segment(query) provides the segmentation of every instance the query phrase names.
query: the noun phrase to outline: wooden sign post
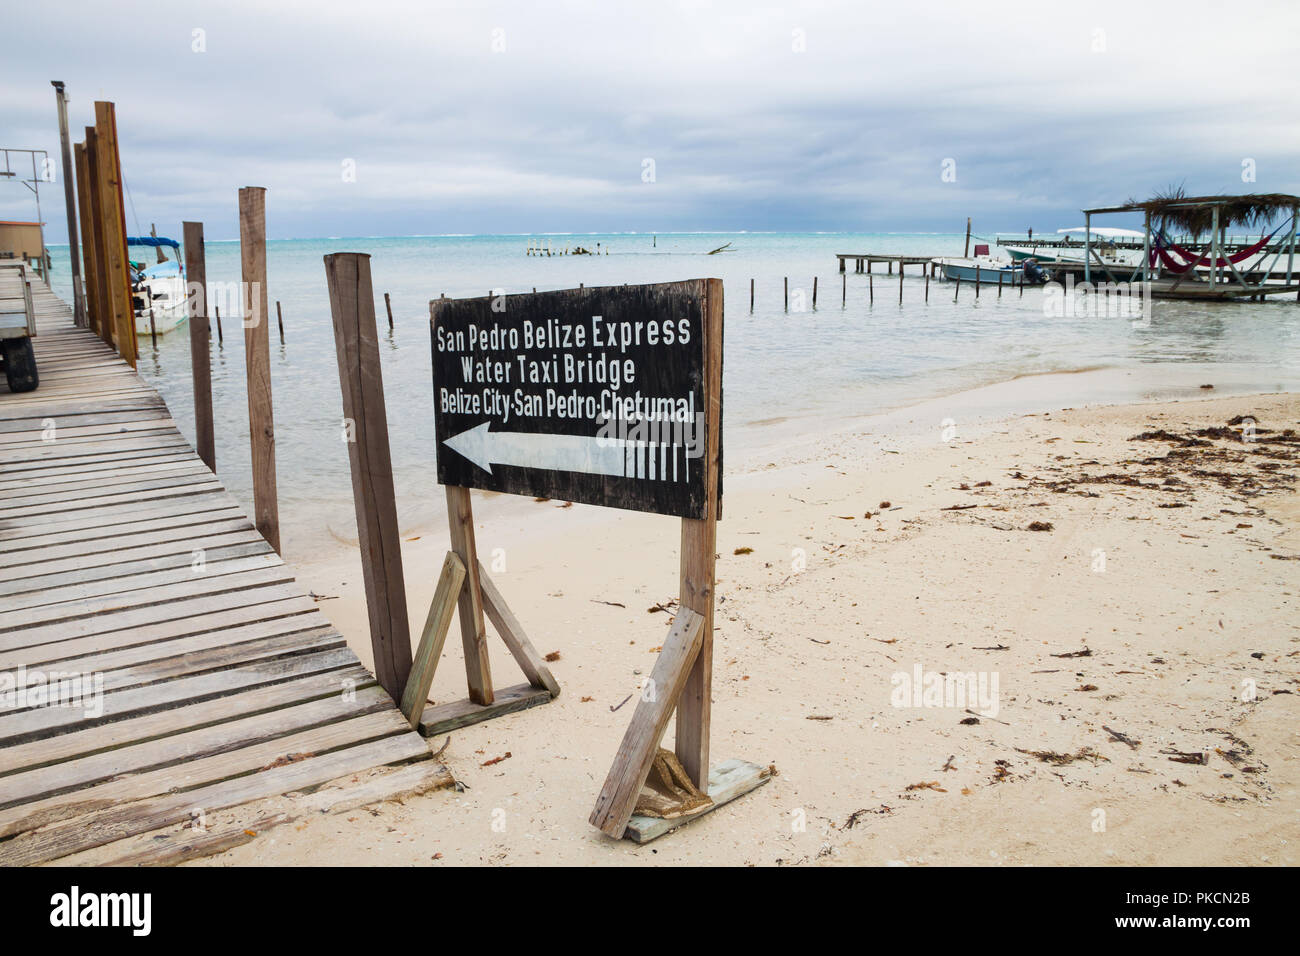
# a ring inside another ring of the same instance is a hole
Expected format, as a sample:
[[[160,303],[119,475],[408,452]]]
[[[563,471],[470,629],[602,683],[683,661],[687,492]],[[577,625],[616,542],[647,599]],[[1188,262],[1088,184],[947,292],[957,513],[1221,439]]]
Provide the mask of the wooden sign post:
[[[344,433],[348,446],[375,671],[380,684],[397,701],[402,699],[412,668],[408,619],[383,388],[368,255],[343,253],[324,257],[343,398]]]
[[[719,279],[646,286],[626,286],[430,302],[439,482],[446,486],[453,552],[464,578],[449,561],[442,578],[457,583],[470,700],[424,711],[421,730],[448,726],[435,712],[446,709],[446,718],[484,717],[526,705],[492,689],[483,619],[485,611],[531,681],[526,690],[554,684],[476,557],[470,488],[602,505],[681,517],[680,607],[589,820],[609,836],[649,840],[767,781],[766,773],[753,764],[733,760],[710,770],[709,742],[716,529],[721,507],[723,289]],[[444,603],[430,610],[430,652],[442,646],[437,625],[451,614],[445,604],[453,588],[438,586]],[[675,755],[658,746],[675,711],[677,716]],[[425,641],[414,665],[419,672]]]
[[[215,439],[211,384],[210,327],[207,312],[206,264],[203,223],[186,221],[182,223],[187,284],[188,322],[189,331],[196,430],[195,446],[201,460],[215,473]]]
[[[244,187],[239,190],[240,250],[243,287],[243,317],[255,518],[257,529],[277,553],[281,548],[279,522],[269,344],[265,208],[265,189],[261,187]]]

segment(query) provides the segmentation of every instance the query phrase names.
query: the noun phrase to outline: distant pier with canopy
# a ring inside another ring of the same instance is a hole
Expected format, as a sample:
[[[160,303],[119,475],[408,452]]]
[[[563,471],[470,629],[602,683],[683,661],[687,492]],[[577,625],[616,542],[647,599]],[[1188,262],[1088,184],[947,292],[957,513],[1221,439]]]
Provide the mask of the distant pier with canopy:
[[[1018,270],[1021,262],[1032,258],[1057,281],[1068,279],[1119,284],[1144,283],[1146,292],[1153,298],[1224,301],[1253,300],[1294,293],[1300,303],[1300,278],[1296,274],[1297,218],[1300,196],[1285,194],[1255,194],[1188,197],[1178,190],[1146,200],[1083,210],[1085,225],[1060,230],[1054,235],[998,236],[992,241],[1005,250],[1010,261],[991,258],[988,244],[975,245],[975,258],[969,260],[976,281],[1001,285],[1008,276],[1012,284],[1024,282]],[[883,263],[890,274],[897,263],[901,279],[906,264],[920,265],[921,276],[933,276],[938,265],[966,262],[933,256],[863,253],[836,253],[840,273],[852,262],[856,273],[870,273],[872,264]],[[1094,226],[1095,216],[1142,213],[1143,229]],[[1142,258],[1134,262],[1118,253],[1139,251]],[[966,240],[967,254],[972,236],[968,219]],[[1229,236],[1234,229],[1251,234]]]
[[[1152,297],[1203,300],[1261,300],[1265,297],[1300,292],[1294,270],[1300,197],[1287,194],[1259,194],[1188,197],[1178,191],[1144,201],[1084,210],[1082,277],[1089,283],[1098,272],[1111,282],[1148,281]],[[1108,236],[1091,224],[1095,215],[1143,213],[1145,227],[1134,235]],[[1116,248],[1142,248],[1142,260],[1135,266],[1104,261],[1094,235]],[[1260,229],[1260,236],[1229,242],[1227,232],[1231,229]]]

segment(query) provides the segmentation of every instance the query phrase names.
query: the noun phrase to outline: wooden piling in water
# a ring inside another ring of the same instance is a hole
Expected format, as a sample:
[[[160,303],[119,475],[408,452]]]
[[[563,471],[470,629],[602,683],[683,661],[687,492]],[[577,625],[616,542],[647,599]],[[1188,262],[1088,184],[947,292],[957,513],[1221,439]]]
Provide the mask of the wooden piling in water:
[[[755,280],[751,277],[750,288],[750,312],[753,313],[755,300]]]
[[[842,308],[846,307],[847,283],[847,278],[846,274],[842,274]]]
[[[874,305],[874,286],[873,279],[868,268],[869,299],[869,305]]]
[[[218,335],[218,341],[219,347],[223,346],[224,341],[219,306],[215,306],[214,309],[217,325]]]
[[[954,303],[958,302],[958,295],[959,293],[961,280],[959,275],[959,277],[957,277],[954,292]]]
[[[1004,274],[1001,272],[999,272],[998,285],[998,291],[997,296],[1000,300],[1002,294],[1003,280]]]
[[[196,433],[196,450],[201,460],[215,474],[215,439],[211,384],[210,349],[210,330],[207,311],[206,265],[202,222],[183,222],[182,227],[187,282],[188,318]]]
[[[390,331],[394,329],[394,324],[390,296],[389,292],[385,292],[384,295],[385,306],[387,315],[388,324]]]
[[[900,259],[899,284],[899,304],[903,304],[904,268],[904,264]]]
[[[283,321],[280,301],[276,299],[277,318],[279,335],[282,346],[285,344],[285,339]]]
[[[816,309],[818,292],[818,278],[814,277],[812,300],[813,309]]]
[[[368,254],[340,253],[324,257],[335,338],[345,419],[352,423],[353,433],[348,444],[366,600],[376,677],[395,702],[401,700],[413,664],[384,395]]]
[[[930,280],[930,272],[925,270],[925,286],[924,301],[928,303],[928,296]]]
[[[789,306],[788,283],[788,277],[783,278],[784,288],[784,310],[788,313]]]
[[[258,530],[278,554],[280,549],[271,380],[267,307],[265,223],[265,189],[261,187],[244,187],[239,190],[240,246],[245,308],[244,328],[255,521]]]
[[[977,263],[976,269],[975,282],[975,296],[977,300],[980,294],[981,268]]]

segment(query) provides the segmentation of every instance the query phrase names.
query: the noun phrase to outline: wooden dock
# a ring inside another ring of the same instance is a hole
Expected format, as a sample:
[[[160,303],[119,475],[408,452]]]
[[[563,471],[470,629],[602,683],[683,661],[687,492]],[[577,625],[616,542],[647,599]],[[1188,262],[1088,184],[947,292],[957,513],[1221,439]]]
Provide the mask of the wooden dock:
[[[199,824],[208,814],[393,765],[424,763],[366,778],[369,800],[385,798],[385,780],[408,789],[413,777],[451,779],[408,723],[231,496],[181,435],[160,396],[92,332],[74,327],[71,309],[36,282],[38,391],[11,395],[0,378],[0,866],[39,863],[98,847],[120,847],[119,862],[169,862],[229,846]],[[74,702],[41,700],[40,690],[64,692],[85,691]]]
[[[854,272],[871,274],[871,265],[879,263],[887,264],[887,274],[892,274],[894,264],[898,265],[901,272],[907,265],[922,265],[921,275],[929,268],[931,276],[936,274],[932,260],[936,256],[926,256],[891,254],[836,254],[839,273],[845,273],[847,261],[855,262]]]

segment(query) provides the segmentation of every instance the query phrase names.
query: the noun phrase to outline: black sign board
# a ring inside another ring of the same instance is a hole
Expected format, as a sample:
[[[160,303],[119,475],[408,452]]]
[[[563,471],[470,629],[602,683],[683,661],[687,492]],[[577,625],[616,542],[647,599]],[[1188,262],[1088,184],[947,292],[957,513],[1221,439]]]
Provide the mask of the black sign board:
[[[690,518],[705,517],[705,348],[721,349],[721,342],[705,343],[705,279],[667,284],[597,288],[455,300],[433,300],[431,324],[438,482],[444,484],[609,506]]]

